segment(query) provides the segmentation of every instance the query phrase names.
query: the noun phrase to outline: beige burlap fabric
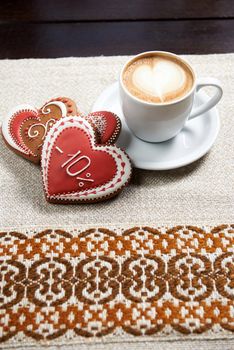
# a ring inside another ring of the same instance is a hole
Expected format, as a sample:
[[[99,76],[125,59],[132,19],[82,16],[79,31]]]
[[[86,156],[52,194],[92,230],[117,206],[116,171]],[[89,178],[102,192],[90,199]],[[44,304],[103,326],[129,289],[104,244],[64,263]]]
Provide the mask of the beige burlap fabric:
[[[31,232],[47,228],[60,228],[67,230],[78,227],[81,231],[91,227],[101,226],[126,229],[137,225],[158,226],[193,225],[201,227],[209,225],[231,224],[234,220],[234,186],[233,165],[234,145],[233,141],[234,111],[234,54],[223,55],[187,56],[187,58],[194,66],[198,76],[214,76],[222,81],[224,92],[222,100],[218,106],[221,122],[221,129],[215,144],[207,155],[193,164],[179,169],[159,172],[135,170],[132,182],[117,198],[111,201],[94,205],[52,205],[45,202],[42,186],[41,176],[39,168],[16,155],[7,148],[1,138],[0,143],[0,191],[1,195],[0,218],[0,230],[15,230],[19,232],[29,228]],[[128,57],[95,57],[93,58],[73,58],[38,60],[8,60],[0,61],[0,79],[1,83],[0,94],[1,101],[0,110],[0,120],[13,107],[19,104],[28,103],[40,108],[48,99],[59,96],[68,96],[76,101],[80,109],[87,113],[103,89],[118,79],[119,71]],[[194,335],[177,342],[171,341],[152,341],[131,337],[128,342],[126,337],[122,338],[117,335],[100,343],[91,338],[87,340],[79,341],[79,349],[139,349],[143,347],[155,349],[204,349],[219,348],[230,349],[234,347],[234,342],[230,333],[219,334]],[[64,349],[75,349],[77,342],[66,344],[65,337],[61,343],[58,338],[54,344],[47,342],[42,344],[25,341],[23,344],[9,340],[0,348],[26,347],[27,343],[30,348],[47,346],[51,349],[57,349],[60,345]]]
[[[1,183],[1,201],[0,222],[1,226],[42,225],[71,225],[84,224],[131,223],[176,224],[180,223],[201,224],[217,224],[229,222],[233,219],[234,214],[233,205],[233,106],[234,84],[233,67],[234,55],[188,56],[189,61],[193,64],[199,76],[213,76],[218,78],[223,82],[224,95],[218,107],[221,120],[221,129],[217,141],[209,154],[195,163],[181,169],[160,172],[148,171],[136,171],[132,183],[119,197],[112,201],[97,205],[69,206],[54,206],[46,203],[44,199],[39,169],[9,151],[1,141],[0,175]],[[69,96],[75,100],[83,111],[88,112],[103,89],[117,79],[120,69],[128,57],[101,57],[97,58],[73,58],[41,60],[0,61],[1,83],[0,96],[1,100],[0,113],[0,119],[13,107],[18,104],[29,103],[39,107],[49,98],[62,95]]]

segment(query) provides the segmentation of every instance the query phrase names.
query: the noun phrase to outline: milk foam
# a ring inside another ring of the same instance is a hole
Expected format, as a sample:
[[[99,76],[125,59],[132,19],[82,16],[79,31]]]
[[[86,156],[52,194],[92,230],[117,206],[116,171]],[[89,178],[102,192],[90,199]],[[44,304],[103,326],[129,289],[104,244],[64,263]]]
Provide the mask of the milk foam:
[[[184,71],[180,65],[172,61],[164,59],[156,59],[151,61],[149,65],[147,63],[137,66],[132,75],[132,83],[140,90],[145,93],[153,96],[158,98],[162,103],[165,99],[165,95],[172,93],[182,88],[186,83],[186,75]]]

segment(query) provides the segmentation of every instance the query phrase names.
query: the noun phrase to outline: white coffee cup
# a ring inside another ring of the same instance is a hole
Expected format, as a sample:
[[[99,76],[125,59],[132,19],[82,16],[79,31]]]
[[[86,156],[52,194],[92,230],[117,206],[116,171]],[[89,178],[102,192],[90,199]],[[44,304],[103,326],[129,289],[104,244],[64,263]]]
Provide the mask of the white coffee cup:
[[[152,142],[162,142],[174,137],[181,131],[187,121],[196,117],[208,111],[218,103],[222,96],[223,92],[220,81],[218,79],[210,77],[204,78],[197,78],[193,67],[184,59],[172,53],[160,51],[149,51],[137,55],[128,61],[124,66],[120,74],[119,87],[120,85],[120,93],[122,108],[127,124],[136,136],[145,141]],[[194,81],[191,89],[183,96],[177,100],[163,103],[153,103],[142,100],[132,95],[127,89],[123,82],[123,73],[128,65],[135,59],[147,55],[161,54],[165,54],[176,58],[185,63],[190,69],[194,77]],[[205,86],[212,86],[216,88],[214,95],[206,102],[192,110],[195,93]]]

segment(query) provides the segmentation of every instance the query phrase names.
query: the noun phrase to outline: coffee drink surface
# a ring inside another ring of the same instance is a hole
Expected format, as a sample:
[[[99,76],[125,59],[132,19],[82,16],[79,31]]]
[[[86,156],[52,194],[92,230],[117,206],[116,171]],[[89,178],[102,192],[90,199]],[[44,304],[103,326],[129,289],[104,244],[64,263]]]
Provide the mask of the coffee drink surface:
[[[194,77],[192,72],[187,65],[183,61],[168,55],[159,53],[154,55],[137,58],[126,67],[122,75],[123,83],[129,92],[134,96],[141,100],[152,103],[164,103],[173,102],[181,98],[191,90],[194,82]]]

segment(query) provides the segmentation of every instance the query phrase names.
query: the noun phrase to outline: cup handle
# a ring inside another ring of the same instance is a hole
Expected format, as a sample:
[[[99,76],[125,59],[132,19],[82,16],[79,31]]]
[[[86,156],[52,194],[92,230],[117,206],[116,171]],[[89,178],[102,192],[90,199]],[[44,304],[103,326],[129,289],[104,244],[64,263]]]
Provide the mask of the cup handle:
[[[202,88],[206,86],[211,86],[216,87],[216,91],[212,97],[206,102],[199,106],[193,109],[188,119],[190,120],[209,110],[217,104],[220,100],[223,94],[223,89],[222,91],[221,83],[218,79],[209,77],[207,78],[199,78],[196,87],[196,92],[197,92]]]

